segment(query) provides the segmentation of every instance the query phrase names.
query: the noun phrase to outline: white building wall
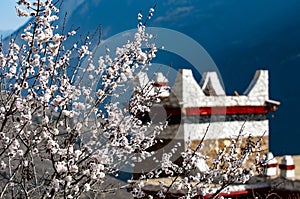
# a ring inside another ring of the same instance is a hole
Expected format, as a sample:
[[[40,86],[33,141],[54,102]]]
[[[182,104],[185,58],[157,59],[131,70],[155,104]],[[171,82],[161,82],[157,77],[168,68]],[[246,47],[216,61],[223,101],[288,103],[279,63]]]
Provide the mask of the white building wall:
[[[172,87],[172,91],[169,102],[171,105],[178,106],[175,102],[179,102],[180,106],[189,107],[203,107],[226,106],[260,106],[265,105],[265,101],[269,99],[268,78],[268,70],[258,70],[246,91],[245,90],[244,95],[236,96],[225,96],[222,91],[221,84],[217,78],[215,72],[209,72],[215,75],[210,74],[209,76],[213,76],[212,89],[217,90],[213,92],[220,95],[209,96],[205,95],[200,86],[196,81],[193,76],[191,69],[181,69],[178,73],[174,86]],[[207,78],[208,74],[204,77]]]
[[[250,134],[253,136],[268,136],[269,132],[269,124],[268,120],[263,120],[261,121],[252,121],[246,122],[240,121],[214,122],[210,124],[206,123],[198,123],[190,124],[186,123],[182,125],[184,125],[184,138],[186,141],[191,140],[201,140],[205,133],[207,129],[208,125],[209,125],[208,131],[206,136],[205,139],[217,139],[230,138],[234,138],[239,134],[240,130],[244,127],[242,135],[246,136]]]

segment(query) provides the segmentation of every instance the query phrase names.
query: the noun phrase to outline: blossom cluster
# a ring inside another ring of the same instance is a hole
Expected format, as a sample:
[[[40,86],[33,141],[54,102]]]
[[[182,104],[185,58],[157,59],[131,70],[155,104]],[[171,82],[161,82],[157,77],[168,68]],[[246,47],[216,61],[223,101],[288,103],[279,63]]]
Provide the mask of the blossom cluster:
[[[124,83],[133,81],[139,71],[149,66],[151,61],[155,56],[157,49],[152,41],[153,35],[146,33],[145,25],[139,24],[133,38],[115,50],[115,54],[111,56],[107,47],[107,53],[99,57],[94,57],[94,49],[90,48],[92,40],[87,37],[83,43],[77,42],[67,50],[65,43],[77,32],[72,29],[69,33],[60,30],[56,22],[58,18],[58,1],[46,0],[38,0],[33,2],[26,0],[20,0],[16,9],[19,16],[25,17],[29,16],[33,17],[24,29],[24,32],[17,36],[21,41],[12,39],[9,43],[9,48],[0,50],[0,66],[1,86],[0,101],[0,155],[1,159],[0,192],[0,197],[21,198],[39,197],[44,198],[77,198],[90,191],[96,192],[109,175],[116,175],[124,166],[133,164],[137,154],[141,154],[139,158],[152,155],[145,150],[154,143],[155,135],[159,134],[164,125],[158,125],[151,130],[147,130],[151,124],[144,125],[135,113],[148,110],[152,100],[155,100],[155,95],[144,93],[133,99],[125,107],[116,100],[110,101],[113,96],[115,100],[122,97],[121,93],[126,91]]]

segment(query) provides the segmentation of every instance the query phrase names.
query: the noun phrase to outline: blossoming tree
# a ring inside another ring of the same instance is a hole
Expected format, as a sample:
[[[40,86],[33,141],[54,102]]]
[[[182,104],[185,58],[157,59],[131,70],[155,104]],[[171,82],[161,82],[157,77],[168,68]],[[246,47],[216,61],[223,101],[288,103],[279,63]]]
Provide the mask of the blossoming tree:
[[[38,0],[32,3],[27,0],[19,0],[17,10],[19,16],[33,18],[20,35],[22,42],[17,43],[13,37],[10,41],[8,49],[1,49],[0,54],[0,168],[0,198],[77,198],[91,191],[96,192],[105,181],[107,175],[117,175],[124,165],[132,165],[133,159],[138,154],[149,157],[154,153],[146,150],[156,142],[155,138],[163,129],[165,124],[157,124],[151,127],[151,123],[144,124],[138,116],[149,111],[152,104],[158,100],[157,94],[152,92],[151,81],[146,86],[134,88],[134,94],[125,107],[116,100],[111,102],[110,98],[121,99],[126,90],[125,84],[132,81],[140,71],[150,66],[150,62],[155,56],[157,49],[154,44],[153,36],[146,33],[145,23],[142,23],[142,14],[138,14],[138,27],[132,40],[117,48],[113,58],[108,53],[98,57],[95,63],[94,50],[89,48],[91,40],[87,37],[82,43],[78,42],[68,49],[65,46],[66,41],[76,33],[76,31],[67,32],[63,27],[61,32],[55,24],[57,17],[59,1],[45,0]],[[233,141],[231,148],[222,150],[214,160],[212,168],[201,174],[192,175],[190,171],[194,170],[197,160],[203,157],[196,152],[201,146],[195,151],[189,150],[182,153],[183,162],[180,166],[169,161],[170,155],[166,154],[162,157],[160,169],[175,177],[185,176],[182,181],[175,181],[168,187],[164,187],[157,196],[165,197],[171,186],[180,190],[183,186],[187,188],[186,197],[197,195],[200,185],[192,185],[189,181],[204,182],[211,182],[217,177],[224,186],[233,182],[247,180],[252,174],[254,167],[242,168],[244,160],[256,150],[259,146],[258,142],[245,148],[242,155],[236,151],[237,142]],[[145,197],[140,180],[132,188],[133,197]],[[151,8],[146,20],[150,19],[155,9]],[[221,168],[220,164],[229,162]]]

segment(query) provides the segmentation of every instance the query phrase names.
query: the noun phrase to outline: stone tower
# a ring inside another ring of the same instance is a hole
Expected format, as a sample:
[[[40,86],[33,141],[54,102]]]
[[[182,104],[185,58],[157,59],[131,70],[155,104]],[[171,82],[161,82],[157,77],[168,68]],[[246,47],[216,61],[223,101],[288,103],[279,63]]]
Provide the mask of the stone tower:
[[[167,90],[168,80],[160,72],[156,75],[154,87],[156,89],[162,88],[161,103],[153,106],[151,115],[166,115],[166,119],[169,124],[162,134],[157,138],[161,142],[150,149],[157,152],[158,157],[163,153],[171,150],[174,145],[178,143],[178,151],[181,152],[189,148],[195,149],[206,133],[204,140],[204,147],[202,153],[209,156],[214,156],[221,147],[230,145],[230,139],[237,137],[241,129],[244,136],[250,135],[255,139],[263,136],[262,143],[262,149],[266,154],[269,149],[269,128],[268,113],[276,110],[280,103],[269,99],[269,82],[267,70],[257,70],[249,86],[242,96],[236,93],[232,96],[227,96],[218,76],[216,72],[205,72],[199,85],[193,76],[192,71],[188,69],[179,69],[175,82],[171,89]],[[152,165],[150,159],[148,164],[142,163],[144,171],[149,170],[144,167]],[[174,161],[180,159],[179,154],[174,156]],[[135,171],[140,170],[140,166],[136,165]]]

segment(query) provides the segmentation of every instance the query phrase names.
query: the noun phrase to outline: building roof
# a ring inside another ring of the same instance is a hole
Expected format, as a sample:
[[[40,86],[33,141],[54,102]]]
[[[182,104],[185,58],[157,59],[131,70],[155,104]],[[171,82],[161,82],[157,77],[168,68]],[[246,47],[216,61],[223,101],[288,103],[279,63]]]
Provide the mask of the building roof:
[[[261,176],[263,175],[255,176],[246,183],[244,184],[233,184],[229,186],[220,193],[220,195],[227,196],[234,196],[249,195],[257,193],[279,193],[284,194],[286,193],[291,194],[295,193],[296,194],[300,194],[300,155],[296,156],[292,156],[295,164],[295,171],[296,177],[292,179],[282,178],[279,174],[279,169],[278,171],[278,175],[273,177]],[[180,177],[164,177],[162,178],[149,179],[143,181],[145,185],[142,189],[147,193],[152,194],[161,190],[162,183],[166,187],[170,186],[172,182],[179,182],[184,179]],[[183,189],[179,191],[171,188],[169,192],[174,195],[184,195],[185,191],[187,191]],[[211,184],[210,191],[217,191],[221,186],[216,184]],[[280,163],[283,157],[274,157]],[[191,182],[192,184],[196,185],[202,185],[195,182]],[[201,191],[205,194],[205,189]],[[208,193],[204,198],[208,197],[209,195]],[[133,183],[137,181],[131,181]]]

